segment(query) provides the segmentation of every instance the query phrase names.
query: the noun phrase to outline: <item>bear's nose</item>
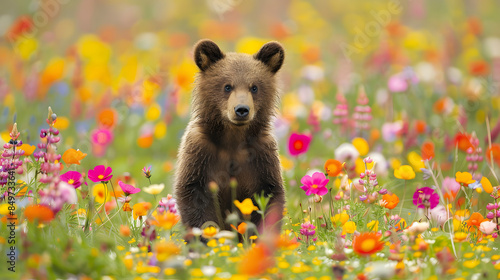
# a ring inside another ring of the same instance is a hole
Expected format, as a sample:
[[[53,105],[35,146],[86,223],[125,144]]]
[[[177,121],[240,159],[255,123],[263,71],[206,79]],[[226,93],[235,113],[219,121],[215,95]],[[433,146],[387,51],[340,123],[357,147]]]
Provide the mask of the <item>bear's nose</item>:
[[[239,104],[241,105],[238,105],[234,108],[235,112],[238,117],[246,117],[249,113],[249,106]]]

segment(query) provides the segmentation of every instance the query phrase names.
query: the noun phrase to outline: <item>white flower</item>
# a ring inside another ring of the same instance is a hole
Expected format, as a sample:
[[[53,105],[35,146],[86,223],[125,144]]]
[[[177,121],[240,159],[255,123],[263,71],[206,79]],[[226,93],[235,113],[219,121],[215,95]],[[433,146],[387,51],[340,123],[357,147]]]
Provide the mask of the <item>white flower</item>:
[[[354,160],[358,158],[359,157],[359,153],[355,146],[350,143],[344,143],[337,147],[337,148],[334,153],[335,155],[335,159],[341,162],[345,162],[349,160]]]
[[[497,224],[491,221],[485,221],[480,224],[479,230],[485,234],[489,235],[492,234],[497,226]]]
[[[161,193],[165,186],[164,184],[154,184],[147,187],[146,186],[143,190],[147,193],[154,195]]]
[[[427,230],[429,227],[429,223],[427,222],[421,222],[423,223],[418,222],[414,222],[411,226],[404,230],[407,234],[408,233],[416,235],[420,234]]]
[[[377,152],[372,152],[367,155],[367,156],[371,158],[376,163],[374,168],[374,172],[379,176],[386,176],[388,173],[388,169],[389,165],[386,159],[381,153]]]

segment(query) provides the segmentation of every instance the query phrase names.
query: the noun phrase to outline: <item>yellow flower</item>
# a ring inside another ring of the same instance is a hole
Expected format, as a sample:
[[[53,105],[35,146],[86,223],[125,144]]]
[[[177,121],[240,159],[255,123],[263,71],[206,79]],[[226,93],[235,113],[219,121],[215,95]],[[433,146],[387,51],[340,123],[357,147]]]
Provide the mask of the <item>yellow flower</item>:
[[[28,156],[32,154],[36,148],[36,146],[27,144],[22,144],[21,146],[16,149],[21,150],[25,151],[24,152],[23,156]]]
[[[466,186],[475,182],[476,181],[472,179],[472,175],[468,172],[456,172],[456,182],[457,182],[462,185]]]
[[[367,224],[367,228],[371,231],[375,231],[374,232],[378,231],[378,229],[379,221],[377,220],[373,220]]]
[[[141,202],[133,205],[133,218],[136,219],[140,216],[144,216],[148,214],[147,213],[151,208],[151,203],[147,202]]]
[[[170,258],[172,256],[180,254],[181,250],[176,244],[171,241],[167,242],[163,240],[157,243],[156,244],[154,250],[156,252],[156,256],[157,260],[161,262],[166,260]]]
[[[410,180],[414,178],[415,178],[415,173],[410,165],[403,165],[396,169],[394,171],[394,176],[399,179]]]
[[[95,185],[93,188],[93,195],[96,201],[97,202],[103,204],[101,203],[107,202],[110,198],[110,194],[109,196],[106,186],[103,184],[102,183]]]
[[[353,221],[350,221],[346,222],[343,226],[343,230],[344,232],[352,234],[353,233],[356,231],[356,225]]]
[[[413,151],[409,153],[407,157],[410,164],[416,172],[421,172],[421,168],[425,168],[425,165],[422,158],[417,152]]]
[[[480,264],[480,260],[476,260],[478,259],[474,260],[470,260],[463,262],[464,267],[471,269],[475,267]]]
[[[483,177],[480,182],[485,192],[489,194],[493,191],[493,188],[491,183],[488,178],[484,177]]]
[[[164,184],[154,184],[147,187],[143,188],[143,191],[150,194],[155,195],[161,193],[161,192],[164,188],[165,187]]]
[[[454,234],[454,238],[456,242],[460,242],[465,240],[467,237],[467,233],[463,232],[457,232]]]
[[[335,224],[339,224],[342,226],[349,220],[349,216],[346,212],[346,211],[341,212],[343,213],[337,214],[336,214],[332,217],[331,218],[332,223]]]
[[[353,146],[357,149],[360,155],[361,156],[365,156],[369,151],[369,146],[367,141],[363,138],[357,137],[358,138],[354,138],[352,141]]]
[[[218,229],[216,227],[212,226],[209,226],[204,229],[203,228],[203,232],[202,236],[205,238],[211,238],[215,236],[218,232]]]
[[[246,199],[241,202],[240,202],[237,200],[234,201],[235,206],[240,210],[243,215],[250,215],[253,211],[258,210],[259,210],[258,207],[254,206],[252,201],[250,198],[246,198]]]

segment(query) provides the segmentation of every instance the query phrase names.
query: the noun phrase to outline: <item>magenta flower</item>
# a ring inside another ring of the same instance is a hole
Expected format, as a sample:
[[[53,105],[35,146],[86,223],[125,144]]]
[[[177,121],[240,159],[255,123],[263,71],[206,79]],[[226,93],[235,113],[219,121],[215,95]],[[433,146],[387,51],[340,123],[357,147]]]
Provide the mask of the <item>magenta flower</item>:
[[[307,152],[311,140],[311,136],[304,134],[302,134],[292,133],[289,139],[289,141],[288,145],[289,151],[292,156],[297,156],[303,153]]]
[[[118,183],[121,188],[125,194],[127,196],[131,194],[134,194],[140,192],[140,189],[128,184],[123,183],[122,181],[118,181]]]
[[[82,182],[82,175],[80,172],[74,171],[69,171],[65,173],[61,175],[60,174],[60,179],[65,182],[74,187],[75,189],[81,186]]]
[[[113,139],[113,135],[111,131],[107,129],[95,129],[91,134],[91,136],[92,142],[96,144],[105,146],[110,144],[111,143]]]
[[[312,194],[316,194],[321,196],[327,194],[328,190],[326,187],[329,181],[326,177],[324,173],[319,172],[315,172],[312,176],[306,175],[301,179],[301,184],[302,182],[303,186],[299,187],[304,190],[308,196]]]
[[[111,174],[112,173],[112,169],[111,167],[107,167],[107,168],[103,165],[97,165],[92,171],[92,169],[88,171],[88,177],[91,181],[95,182],[99,182],[108,181],[113,177]]]
[[[311,236],[315,234],[315,230],[316,226],[315,226],[309,222],[305,222],[307,223],[302,223],[301,226],[300,233],[303,235],[308,237]]]
[[[428,187],[422,187],[424,188],[417,189],[414,194],[413,197],[413,204],[417,206],[419,208],[428,208],[432,209],[436,207],[439,203],[439,195],[432,188]]]

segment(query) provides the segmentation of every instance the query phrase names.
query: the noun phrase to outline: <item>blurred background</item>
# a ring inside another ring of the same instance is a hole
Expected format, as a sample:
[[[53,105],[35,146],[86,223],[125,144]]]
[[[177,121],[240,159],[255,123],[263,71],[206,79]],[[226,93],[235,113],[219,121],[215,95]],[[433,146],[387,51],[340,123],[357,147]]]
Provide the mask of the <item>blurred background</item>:
[[[118,1],[114,0],[39,0],[33,1],[3,1],[0,5],[0,130],[5,141],[14,122],[18,123],[23,143],[38,145],[40,129],[47,128],[46,120],[49,105],[58,117],[56,125],[61,132],[60,155],[72,147],[88,154],[79,167],[73,164],[72,169],[85,171],[99,164],[112,166],[115,174],[129,173],[139,180],[143,166],[153,165],[153,182],[167,184],[167,192],[171,192],[172,175],[180,138],[189,119],[190,97],[197,68],[192,59],[192,45],[202,38],[212,39],[225,51],[254,53],[266,42],[277,39],[286,49],[285,64],[280,73],[282,102],[275,124],[288,184],[293,185],[307,170],[322,169],[325,160],[333,157],[338,145],[359,136],[367,140],[371,151],[383,152],[388,165],[393,156],[404,162],[406,153],[428,138],[437,139],[437,148],[445,149],[447,136],[452,137],[455,133],[475,130],[481,140],[485,137],[486,119],[494,126],[498,118],[500,69],[500,33],[498,16],[500,4],[497,0],[464,1],[388,0],[374,1],[362,0],[314,1],[292,0],[265,1],[221,0]],[[286,148],[291,132],[307,133],[313,136],[310,151],[300,157],[292,157]],[[399,138],[391,139],[381,127],[398,123],[422,131],[414,135],[414,143]],[[356,105],[369,105],[373,117],[364,126],[356,126],[353,120],[342,119],[345,104],[350,115]],[[142,187],[147,181],[142,177],[137,186]]]

